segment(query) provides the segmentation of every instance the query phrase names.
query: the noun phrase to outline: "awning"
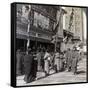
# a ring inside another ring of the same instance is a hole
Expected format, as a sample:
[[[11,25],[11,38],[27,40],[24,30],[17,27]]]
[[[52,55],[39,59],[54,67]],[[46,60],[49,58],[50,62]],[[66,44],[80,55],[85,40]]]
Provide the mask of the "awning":
[[[81,41],[79,36],[74,36],[72,39],[72,41]]]
[[[42,42],[47,43],[51,43],[51,41],[50,40],[37,37],[30,36],[28,37],[27,35],[18,34],[17,33],[16,38],[23,39],[27,40],[29,38],[30,40]]]
[[[64,29],[63,32],[65,37],[66,34],[66,36],[70,36],[73,37],[73,33],[69,31]]]

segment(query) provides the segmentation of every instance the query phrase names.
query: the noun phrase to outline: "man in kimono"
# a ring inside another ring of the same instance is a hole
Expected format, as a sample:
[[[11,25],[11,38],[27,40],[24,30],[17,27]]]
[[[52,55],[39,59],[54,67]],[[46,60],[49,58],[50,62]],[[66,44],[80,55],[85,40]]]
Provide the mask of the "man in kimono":
[[[75,75],[77,72],[77,64],[79,60],[79,54],[77,49],[76,48],[75,46],[74,49],[72,53],[72,71]]]
[[[60,53],[58,49],[57,49],[55,53],[55,58],[54,61],[55,59],[54,64],[55,71],[56,73],[60,71]]]
[[[49,74],[49,65],[50,59],[50,55],[48,50],[46,50],[44,57],[44,63],[45,65],[44,66],[45,76],[48,76]]]
[[[66,59],[67,67],[68,71],[71,71],[72,61],[72,51],[70,49],[69,47],[66,53]]]
[[[37,66],[38,63],[37,56],[35,52],[34,51],[33,57],[32,70],[32,76],[33,80],[37,80],[37,68],[38,64]]]
[[[41,66],[43,73],[44,71],[44,57],[45,51],[43,50],[41,50]]]

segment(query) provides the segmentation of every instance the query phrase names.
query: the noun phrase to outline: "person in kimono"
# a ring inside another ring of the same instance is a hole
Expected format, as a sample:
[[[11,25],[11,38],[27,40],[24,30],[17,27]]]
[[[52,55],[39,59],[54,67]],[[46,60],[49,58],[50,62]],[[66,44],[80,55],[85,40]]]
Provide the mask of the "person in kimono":
[[[33,80],[32,75],[33,77],[32,69],[33,63],[34,59],[33,61],[33,56],[31,52],[31,50],[28,50],[26,53],[25,57],[24,55],[24,62],[25,74],[24,81],[27,83],[29,83]]]
[[[22,54],[20,49],[18,49],[16,55],[16,73],[17,75],[21,75],[22,73],[22,61],[23,59]]]
[[[41,51],[41,68],[44,73],[44,57],[45,53],[43,49]]]
[[[59,50],[56,50],[56,52],[54,58],[55,62],[54,60],[54,65],[55,71],[56,73],[60,71],[60,55]]]
[[[50,66],[52,70],[54,67],[54,52],[51,52],[50,56],[51,60],[50,61]]]
[[[64,67],[64,63],[63,65],[64,60],[64,56],[63,52],[60,52],[60,64],[59,68],[60,66],[60,71],[62,71]]]
[[[63,68],[65,71],[66,67],[66,51],[64,51],[63,54]]]
[[[75,46],[74,49],[72,53],[72,72],[75,74],[77,74],[77,66],[79,59],[79,54],[77,49],[76,48]]]
[[[38,71],[41,71],[41,50],[39,48],[37,51],[36,57],[37,55],[38,67]]]
[[[34,59],[33,58],[32,69],[32,76],[33,80],[37,80],[38,78],[37,79],[37,74],[38,68],[37,70],[38,66],[38,62],[37,55],[34,51],[33,55]]]
[[[49,66],[50,58],[50,54],[48,50],[46,50],[44,57],[44,63],[45,65],[44,66],[45,76],[48,76],[49,74]]]
[[[66,59],[67,67],[68,71],[71,71],[72,63],[72,49],[71,51],[69,47],[66,53]]]

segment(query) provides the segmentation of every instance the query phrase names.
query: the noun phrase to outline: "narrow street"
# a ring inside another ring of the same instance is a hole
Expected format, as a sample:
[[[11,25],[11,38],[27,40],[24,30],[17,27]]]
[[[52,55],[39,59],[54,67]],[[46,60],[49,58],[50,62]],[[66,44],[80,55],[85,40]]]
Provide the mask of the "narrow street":
[[[50,75],[47,77],[43,77],[46,75],[42,72],[38,72],[37,75],[38,80],[37,78],[37,80],[30,83],[26,84],[23,79],[24,77],[25,76],[21,76],[17,77],[17,86],[31,85],[35,85],[50,84],[64,83],[68,83],[81,82],[86,82],[86,75],[87,77],[86,72],[86,60],[84,57],[80,62],[79,60],[78,67],[78,71],[77,75],[75,75],[71,72],[67,72],[67,70],[66,70],[62,72],[56,73],[55,74],[53,70],[50,71]]]

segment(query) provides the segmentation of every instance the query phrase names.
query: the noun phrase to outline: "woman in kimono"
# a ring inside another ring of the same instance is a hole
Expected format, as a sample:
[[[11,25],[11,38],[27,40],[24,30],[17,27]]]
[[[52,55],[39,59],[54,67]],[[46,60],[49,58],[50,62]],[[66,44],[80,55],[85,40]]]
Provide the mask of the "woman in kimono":
[[[79,54],[76,48],[75,47],[72,53],[72,71],[75,75],[77,72],[77,64],[79,60]]]
[[[66,53],[66,59],[67,67],[68,71],[71,71],[72,63],[72,51],[69,47]]]
[[[55,54],[55,61],[54,62],[55,72],[59,72],[60,70],[60,54],[58,50],[57,50]]]
[[[41,71],[41,53],[40,49],[38,50],[37,51],[37,55],[36,53],[38,64],[38,71]]]
[[[64,57],[63,52],[60,52],[60,64],[59,68],[60,66],[60,71],[62,71],[64,67],[64,62],[63,64],[64,60]]]
[[[45,76],[48,76],[49,74],[49,67],[50,55],[48,49],[45,53],[44,59],[44,63],[45,65],[44,66]]]

